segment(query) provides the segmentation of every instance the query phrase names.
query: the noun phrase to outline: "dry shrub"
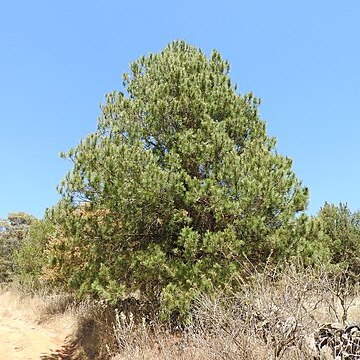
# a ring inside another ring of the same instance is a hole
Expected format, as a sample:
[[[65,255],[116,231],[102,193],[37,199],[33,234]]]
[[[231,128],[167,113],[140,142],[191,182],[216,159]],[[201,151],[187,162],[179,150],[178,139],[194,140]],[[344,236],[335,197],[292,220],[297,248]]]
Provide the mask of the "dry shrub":
[[[48,294],[40,296],[35,296],[33,297],[41,299],[41,303],[39,307],[39,322],[48,321],[49,318],[55,318],[58,316],[66,314],[71,314],[76,315],[76,308],[77,304],[76,300],[73,295],[68,294],[64,293],[57,294]]]
[[[74,313],[68,310],[70,309],[67,305],[67,310],[64,310],[64,304],[69,301],[64,299],[68,297],[59,295],[55,298],[54,295],[50,301],[50,296],[43,293],[29,295],[13,284],[8,284],[5,286],[0,286],[0,302],[1,314],[4,318],[8,318],[10,322],[4,322],[4,326],[10,326],[11,322],[15,320],[18,321],[18,324],[25,323],[33,324],[33,328],[38,330],[42,329],[46,334],[56,334],[56,338],[62,341],[66,341],[66,338],[73,332],[76,327],[76,318]],[[20,331],[19,337],[26,335]],[[30,343],[35,339],[29,338]],[[49,349],[44,348],[44,352]],[[44,359],[46,358],[44,354]]]
[[[356,309],[358,304],[359,286],[359,275],[355,275],[346,268],[332,275],[327,272],[323,272],[321,279],[321,283],[323,284],[324,300],[328,314],[332,319],[332,321],[336,321],[344,326],[352,321],[358,321],[359,316],[354,316],[359,309]]]
[[[96,301],[89,299],[85,299],[68,308],[67,311],[72,313],[76,321],[75,326],[67,341],[67,348],[70,349],[71,356],[69,358],[83,360],[105,360],[110,358],[110,348],[114,348],[115,344],[115,340],[113,330],[113,324],[114,318],[112,309],[102,302]]]
[[[57,294],[45,289],[40,290],[36,293],[29,294],[16,284],[0,285],[0,307],[5,315],[20,318],[37,324],[41,324],[41,327],[46,328],[57,334],[61,334],[65,340],[63,348],[57,349],[57,354],[54,358],[75,359],[79,360],[86,359],[98,359],[105,360],[110,357],[108,347],[115,347],[115,339],[113,333],[113,320],[114,322],[113,310],[102,303],[87,299],[80,302],[70,294],[62,293]],[[43,359],[54,359],[50,356]]]
[[[309,340],[317,325],[314,315],[321,303],[319,290],[316,286],[317,278],[311,271],[300,274],[295,267],[290,267],[286,270],[258,272],[254,269],[250,269],[246,282],[241,282],[242,291],[226,296],[220,293],[199,298],[193,303],[192,324],[183,329],[175,329],[155,321],[148,324],[145,320],[140,324],[135,322],[133,314],[117,312],[114,331],[119,353],[113,358],[117,360],[136,359],[275,359],[309,359],[315,347]]]
[[[336,321],[345,315],[357,313],[354,308],[354,289],[348,284],[339,282],[337,277],[331,276],[324,270],[305,269],[300,266],[292,265],[258,271],[249,264],[246,270],[246,280],[239,279],[241,291],[228,295],[217,293],[199,298],[194,301],[192,313],[192,324],[184,329],[178,331],[155,321],[149,324],[145,320],[140,324],[134,321],[134,315],[117,312],[114,330],[118,351],[114,359],[118,360],[137,359],[244,359],[284,359],[305,360],[318,358],[314,335],[322,323]]]
[[[92,359],[103,359],[111,357],[115,360],[146,359],[172,360],[177,359],[241,359],[245,360],[260,359],[284,359],[305,360],[318,358],[314,335],[322,324],[334,322],[342,319],[347,322],[355,318],[359,312],[355,305],[359,303],[356,290],[352,284],[346,280],[346,274],[340,273],[334,276],[325,270],[305,269],[301,266],[291,265],[274,268],[266,268],[259,271],[248,264],[245,273],[246,280],[238,279],[241,290],[231,294],[225,295],[220,292],[198,298],[193,303],[191,325],[184,328],[175,328],[168,324],[161,323],[158,319],[141,319],[141,315],[133,313],[134,309],[124,308],[120,311],[99,303],[92,303],[84,307],[79,333],[83,334],[88,357]]]
[[[175,328],[168,324],[161,323],[157,318],[142,318],[142,314],[134,312],[136,307],[122,306],[118,310],[105,303],[88,299],[78,303],[71,295],[50,294],[45,291],[37,296],[27,297],[22,294],[3,290],[0,295],[0,303],[11,303],[14,309],[31,312],[33,319],[39,322],[51,319],[60,324],[67,315],[68,329],[72,328],[72,335],[69,339],[72,351],[72,358],[81,359],[111,359],[116,360],[157,359],[161,360],[192,359],[198,360],[213,359],[238,359],[242,360],[269,359],[318,359],[314,335],[322,324],[336,322],[348,323],[358,319],[360,311],[360,303],[356,286],[346,277],[346,273],[332,275],[324,270],[304,269],[300,266],[291,265],[280,268],[266,268],[260,272],[249,264],[244,272],[246,280],[238,279],[240,291],[230,294],[214,293],[210,296],[203,296],[194,300],[191,315],[192,321],[189,326],[182,328]]]
[[[20,286],[16,283],[11,283],[9,284],[2,284],[0,287],[0,304],[3,309],[5,309],[13,314],[18,313],[21,318],[40,324],[46,324],[52,321],[59,320],[59,322],[64,320],[64,317],[69,317],[69,322],[73,322],[76,320],[70,318],[76,316],[74,311],[76,304],[74,297],[68,294],[62,293],[57,294],[53,293],[47,289],[39,289],[38,291],[29,293],[27,288],[25,289]]]
[[[166,354],[173,354],[173,339],[168,331],[162,325],[153,323],[147,324],[144,318],[141,324],[134,322],[134,316],[131,312],[127,314],[123,312],[116,311],[114,329],[114,333],[117,345],[117,356],[114,352],[114,359],[118,360],[133,359],[161,359],[168,358]],[[179,356],[174,357],[179,359]]]
[[[313,272],[309,270],[306,274],[300,273],[295,266],[290,266],[286,269],[278,270],[266,270],[260,273],[253,268],[246,281],[239,280],[242,284],[242,290],[227,297],[219,294],[199,299],[195,302],[194,311],[194,319],[192,329],[192,340],[196,347],[201,347],[209,359],[225,358],[230,359],[289,359],[309,359],[315,350],[311,337],[318,325],[314,315],[322,303],[322,295],[317,285],[317,278]]]

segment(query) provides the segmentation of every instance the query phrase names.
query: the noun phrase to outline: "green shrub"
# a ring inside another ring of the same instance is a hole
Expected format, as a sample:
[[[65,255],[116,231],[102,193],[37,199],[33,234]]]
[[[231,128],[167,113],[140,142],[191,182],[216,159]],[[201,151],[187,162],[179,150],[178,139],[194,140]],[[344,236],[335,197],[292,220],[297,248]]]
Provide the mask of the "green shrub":
[[[54,231],[54,227],[52,223],[47,220],[34,220],[30,226],[27,236],[22,241],[15,251],[13,257],[17,276],[22,285],[29,288],[35,288],[41,285],[44,267],[47,263],[47,259],[46,248],[51,236]]]
[[[358,275],[360,270],[360,211],[351,212],[346,204],[341,203],[337,206],[332,204],[325,203],[319,212],[318,217],[319,221],[321,221],[324,232],[328,238],[330,253],[330,260],[332,264],[338,265],[342,269],[346,268],[354,274]]]
[[[272,257],[276,260],[295,261],[299,260],[306,266],[312,266],[323,265],[330,262],[331,256],[330,243],[328,235],[324,231],[323,225],[320,219],[316,217],[310,217],[304,214],[292,220],[285,226],[279,229],[273,236],[273,246],[274,252]]]
[[[15,272],[14,253],[21,245],[24,240],[27,236],[31,225],[36,219],[34,217],[23,212],[19,212],[15,213],[10,213],[6,219],[1,219],[0,222],[0,281],[10,281]]]

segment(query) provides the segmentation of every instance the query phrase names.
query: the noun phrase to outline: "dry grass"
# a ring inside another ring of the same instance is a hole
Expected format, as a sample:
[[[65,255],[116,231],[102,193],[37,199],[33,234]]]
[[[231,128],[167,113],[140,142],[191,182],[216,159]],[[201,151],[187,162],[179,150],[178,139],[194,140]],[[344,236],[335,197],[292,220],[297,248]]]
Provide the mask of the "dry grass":
[[[312,270],[300,270],[294,266],[290,266],[285,269],[259,272],[250,268],[245,282],[240,279],[241,291],[225,296],[220,293],[198,299],[193,303],[192,323],[184,329],[176,329],[155,319],[139,322],[131,312],[121,312],[103,303],[86,300],[80,303],[68,295],[50,295],[45,292],[31,296],[25,295],[15,289],[4,289],[0,294],[0,308],[5,309],[2,305],[6,303],[6,310],[21,317],[43,324],[50,324],[61,332],[67,329],[71,334],[70,341],[76,351],[69,359],[156,360],[172,360],[193,359],[197,360],[226,359],[254,360],[259,359],[285,359],[304,360],[318,358],[314,342],[314,333],[322,323],[342,322],[346,323],[357,322],[360,317],[360,300],[357,289],[344,279],[332,278],[325,272],[316,272]]]
[[[0,285],[0,308],[3,316],[20,319],[37,324],[45,329],[50,329],[52,333],[65,334],[67,338],[62,349],[58,349],[58,356],[53,359],[74,359],[78,360],[87,359],[105,359],[110,358],[109,348],[114,348],[115,339],[113,330],[114,312],[102,303],[89,300],[77,301],[73,296],[66,294],[55,294],[45,290],[34,292],[30,294],[15,284],[11,285]]]
[[[44,293],[40,294],[29,295],[25,293],[17,286],[7,286],[9,285],[0,287],[0,307],[5,314],[14,318],[19,318],[48,327],[59,333],[72,333],[76,327],[76,316],[74,302],[70,297],[63,295],[55,295],[51,296]]]
[[[241,359],[245,360],[266,359],[281,359],[306,360],[319,358],[314,339],[314,334],[321,324],[343,321],[346,323],[359,321],[360,315],[360,300],[357,290],[346,282],[331,278],[326,272],[300,270],[293,265],[285,269],[266,271],[260,273],[253,269],[242,286],[242,291],[226,297],[220,293],[198,299],[194,303],[192,317],[192,325],[180,332],[172,331],[167,327],[156,322],[149,324],[135,324],[132,314],[117,313],[114,331],[118,349],[117,354],[113,356],[113,360],[146,359],[150,360],[201,359]]]

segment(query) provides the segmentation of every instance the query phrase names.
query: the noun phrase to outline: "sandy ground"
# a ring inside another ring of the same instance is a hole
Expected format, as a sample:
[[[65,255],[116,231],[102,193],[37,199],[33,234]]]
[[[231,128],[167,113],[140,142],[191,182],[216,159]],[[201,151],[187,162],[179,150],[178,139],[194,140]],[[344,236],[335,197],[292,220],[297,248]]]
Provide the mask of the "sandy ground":
[[[50,321],[45,323],[37,324],[33,319],[29,319],[24,309],[19,310],[17,306],[10,302],[12,298],[8,296],[5,303],[5,295],[1,294],[0,309],[0,360],[29,360],[42,359],[46,360],[57,359],[72,359],[71,350],[66,344],[66,338],[69,334],[66,329],[60,329],[55,322]],[[33,310],[30,306],[29,311]]]

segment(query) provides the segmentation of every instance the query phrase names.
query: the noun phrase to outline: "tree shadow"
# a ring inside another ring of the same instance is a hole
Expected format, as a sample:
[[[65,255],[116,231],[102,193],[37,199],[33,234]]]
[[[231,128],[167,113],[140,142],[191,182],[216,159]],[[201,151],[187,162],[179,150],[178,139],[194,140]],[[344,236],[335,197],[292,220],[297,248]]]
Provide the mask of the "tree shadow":
[[[83,357],[79,357],[75,344],[69,341],[59,349],[54,351],[50,349],[50,353],[42,354],[40,357],[41,360],[77,360],[84,359]]]

